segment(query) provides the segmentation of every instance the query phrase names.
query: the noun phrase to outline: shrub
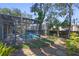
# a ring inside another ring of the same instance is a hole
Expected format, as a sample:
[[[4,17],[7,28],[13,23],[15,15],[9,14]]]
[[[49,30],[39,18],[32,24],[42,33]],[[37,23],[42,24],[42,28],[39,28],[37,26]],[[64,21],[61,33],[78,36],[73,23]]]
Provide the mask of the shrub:
[[[71,38],[67,40],[66,43],[68,55],[73,55],[79,52],[79,38],[77,34],[75,33],[71,33],[70,37]]]
[[[14,48],[10,46],[6,46],[8,45],[2,43],[1,41],[0,44],[0,56],[6,56],[10,55],[14,50],[15,52],[15,48]]]

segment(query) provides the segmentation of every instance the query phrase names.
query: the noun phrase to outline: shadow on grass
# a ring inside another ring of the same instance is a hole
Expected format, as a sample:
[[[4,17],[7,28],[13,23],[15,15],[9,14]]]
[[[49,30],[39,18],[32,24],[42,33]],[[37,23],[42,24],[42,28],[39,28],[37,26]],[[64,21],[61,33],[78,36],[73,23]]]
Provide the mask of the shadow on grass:
[[[45,38],[38,40],[31,41],[33,42],[26,43],[22,45],[16,46],[12,46],[18,50],[16,51],[10,55],[13,56],[27,56],[27,52],[26,51],[26,55],[23,50],[25,47],[25,49],[29,48],[32,53],[33,51],[33,55],[34,54],[37,56],[66,56],[66,49],[65,51],[66,48],[62,46],[55,44],[54,43],[54,42],[48,39],[43,39]],[[29,52],[28,51],[28,53],[29,53]],[[30,57],[30,54],[29,55]]]
[[[62,46],[55,44],[54,43],[54,42],[47,39],[40,39],[42,40],[38,40],[28,43],[30,44],[27,44],[31,51],[37,56],[66,56],[66,49],[65,51],[66,48]],[[26,47],[27,47],[27,46],[26,45]]]
[[[38,48],[47,47],[51,44],[54,44],[54,42],[43,38],[43,39],[33,41],[28,44],[30,48]]]
[[[64,49],[67,49],[63,47],[55,44],[53,45],[52,45],[45,47],[46,46],[39,48],[35,48],[37,49],[30,48],[31,51],[37,56],[66,56],[66,50]]]
[[[10,56],[27,56],[26,53],[25,55],[22,49],[20,49],[16,51],[11,54]]]
[[[66,48],[62,46],[55,44],[54,43],[54,42],[47,39],[43,39],[39,40],[36,40],[29,43],[24,44],[24,45],[21,47],[26,49],[29,48],[31,52],[33,52],[34,55],[39,56],[66,56],[66,49],[65,51]],[[27,54],[25,55],[23,50],[21,49],[20,48],[19,52],[15,53],[16,56],[27,56]],[[18,53],[18,54],[17,55],[17,53]],[[30,57],[30,54],[29,55]]]

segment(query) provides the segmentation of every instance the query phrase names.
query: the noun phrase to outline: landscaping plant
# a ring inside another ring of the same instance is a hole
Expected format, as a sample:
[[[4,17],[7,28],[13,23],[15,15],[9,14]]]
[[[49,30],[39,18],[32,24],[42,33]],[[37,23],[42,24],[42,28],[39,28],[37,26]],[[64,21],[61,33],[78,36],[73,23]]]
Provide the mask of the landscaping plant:
[[[77,55],[79,52],[79,37],[77,33],[71,33],[70,38],[66,41],[67,51],[68,55]]]
[[[0,56],[9,56],[14,50],[15,52],[15,48],[14,48],[11,46],[7,46],[7,45],[2,43],[1,41],[0,43]]]

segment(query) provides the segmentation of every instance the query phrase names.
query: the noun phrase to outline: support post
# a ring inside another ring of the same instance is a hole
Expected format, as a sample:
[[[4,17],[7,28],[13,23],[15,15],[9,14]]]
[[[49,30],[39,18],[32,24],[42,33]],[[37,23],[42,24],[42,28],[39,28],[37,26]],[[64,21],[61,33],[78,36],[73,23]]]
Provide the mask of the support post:
[[[1,25],[2,29],[2,42],[4,39],[4,25],[2,24],[1,23],[2,27]]]
[[[14,37],[13,44],[17,45],[16,44],[16,20],[13,25],[13,35]]]

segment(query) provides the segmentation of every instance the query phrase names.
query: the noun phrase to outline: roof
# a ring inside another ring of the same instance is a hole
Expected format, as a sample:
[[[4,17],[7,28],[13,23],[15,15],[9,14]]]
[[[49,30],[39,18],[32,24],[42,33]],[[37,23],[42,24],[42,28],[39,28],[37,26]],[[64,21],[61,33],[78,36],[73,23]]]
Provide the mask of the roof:
[[[34,19],[30,19],[25,17],[17,16],[8,15],[4,14],[0,14],[0,20],[3,19],[1,20],[7,21],[11,21],[11,22],[17,19],[17,20],[21,19],[34,21],[35,23],[38,22]]]

